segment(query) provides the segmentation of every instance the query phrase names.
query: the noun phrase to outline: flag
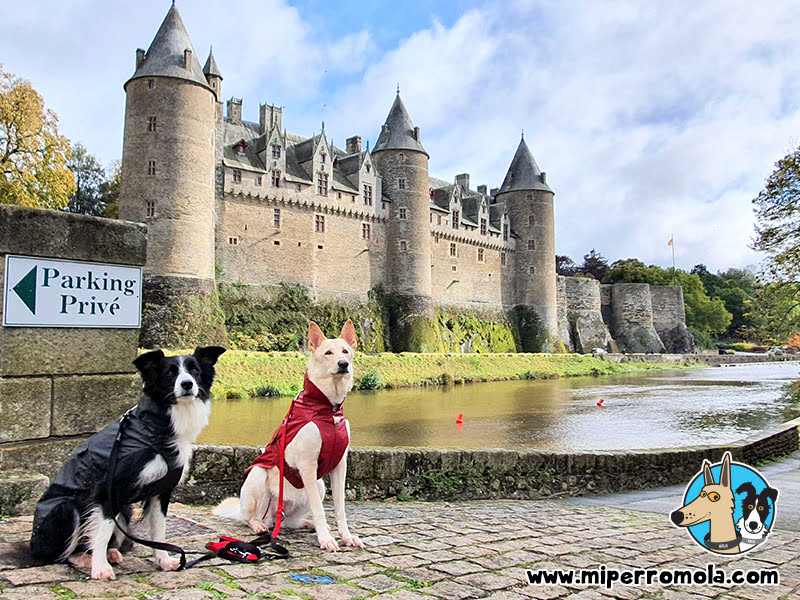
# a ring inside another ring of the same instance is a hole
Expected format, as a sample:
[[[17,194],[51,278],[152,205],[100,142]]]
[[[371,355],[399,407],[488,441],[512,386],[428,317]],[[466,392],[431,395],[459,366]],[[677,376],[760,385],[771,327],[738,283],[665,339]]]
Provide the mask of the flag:
[[[673,238],[672,236],[668,243],[669,246],[673,246]]]

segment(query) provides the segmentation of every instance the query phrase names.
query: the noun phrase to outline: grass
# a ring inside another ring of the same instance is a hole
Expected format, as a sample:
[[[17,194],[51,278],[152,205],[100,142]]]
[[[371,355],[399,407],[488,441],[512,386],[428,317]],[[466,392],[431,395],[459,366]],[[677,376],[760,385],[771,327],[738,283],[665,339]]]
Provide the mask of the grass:
[[[579,376],[616,375],[688,366],[684,364],[658,364],[633,362],[615,363],[588,356],[575,355],[525,354],[419,354],[413,353],[357,355],[355,389],[389,388],[519,379],[540,379]],[[297,352],[263,352],[229,351],[220,357],[213,392],[217,397],[238,398],[257,395],[292,396],[298,391],[302,383],[308,356]]]

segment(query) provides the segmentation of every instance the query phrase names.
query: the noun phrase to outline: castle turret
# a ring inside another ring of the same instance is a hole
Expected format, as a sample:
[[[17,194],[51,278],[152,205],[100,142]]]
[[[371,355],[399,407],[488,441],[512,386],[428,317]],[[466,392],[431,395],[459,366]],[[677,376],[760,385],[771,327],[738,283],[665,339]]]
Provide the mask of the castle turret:
[[[213,54],[213,48],[211,48],[207,60],[203,68],[203,72],[209,85],[214,93],[215,97],[215,115],[217,120],[222,120],[222,108],[221,83],[223,78],[215,60]]]
[[[387,264],[389,268],[389,290],[404,298],[414,323],[405,323],[410,327],[393,341],[393,351],[435,351],[426,334],[434,325],[431,292],[430,204],[428,162],[429,156],[420,142],[420,129],[413,124],[398,93],[371,154],[382,179],[382,192],[391,199],[391,212],[387,226]]]
[[[559,338],[558,333],[556,304],[557,294],[556,283],[554,218],[553,201],[554,193],[546,181],[546,174],[539,169],[523,137],[518,147],[502,185],[497,194],[497,201],[506,203],[512,230],[517,236],[515,289],[516,304],[528,307],[539,316],[548,338],[542,349],[546,351],[553,351]]]
[[[189,339],[171,337],[165,317],[180,318],[181,311],[175,308],[198,298],[204,302],[215,295],[214,280],[214,224],[215,94],[196,56],[191,42],[177,9],[173,3],[146,53],[137,50],[136,71],[124,86],[127,95],[120,198],[120,218],[148,224],[148,253],[145,271],[144,303],[147,308],[143,321],[141,342],[146,346],[194,342]],[[194,335],[202,335],[201,327],[195,327]]]

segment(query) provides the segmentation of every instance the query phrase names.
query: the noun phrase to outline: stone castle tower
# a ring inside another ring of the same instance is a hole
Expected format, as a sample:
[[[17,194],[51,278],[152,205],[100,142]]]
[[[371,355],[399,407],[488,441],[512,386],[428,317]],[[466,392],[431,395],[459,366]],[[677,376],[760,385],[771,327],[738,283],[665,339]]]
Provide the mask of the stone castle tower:
[[[539,317],[550,339],[546,345],[549,350],[553,350],[553,344],[558,338],[556,302],[557,298],[555,256],[555,237],[553,192],[546,182],[546,174],[540,170],[527,145],[523,136],[503,182],[496,196],[497,202],[504,202],[512,219],[512,226],[518,237],[516,263],[516,303],[533,309]]]
[[[148,223],[148,254],[144,274],[144,303],[166,307],[152,318],[163,322],[176,312],[166,309],[198,298],[203,301],[214,292],[214,204],[215,132],[220,76],[213,56],[209,56],[205,71],[201,67],[179,13],[173,3],[147,51],[137,49],[135,73],[124,85],[127,98],[126,105],[120,199],[120,219]]]

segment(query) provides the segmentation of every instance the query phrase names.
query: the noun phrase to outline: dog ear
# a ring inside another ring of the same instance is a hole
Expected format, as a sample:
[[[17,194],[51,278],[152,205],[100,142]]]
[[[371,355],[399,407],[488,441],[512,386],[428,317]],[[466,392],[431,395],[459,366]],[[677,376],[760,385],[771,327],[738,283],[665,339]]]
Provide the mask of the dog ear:
[[[343,327],[339,337],[345,341],[351,348],[355,349],[357,344],[355,327],[351,320],[348,320]]]
[[[766,493],[767,497],[771,499],[774,506],[778,496],[778,490],[770,487],[769,487],[767,488],[766,489]]]
[[[713,485],[715,484],[712,472],[711,471],[710,464],[707,460],[703,460],[703,467],[702,465],[704,480],[704,485]]]
[[[164,354],[162,350],[154,350],[138,356],[133,362],[138,371],[143,375],[147,372],[151,370],[164,358]]]
[[[308,339],[308,347],[310,352],[313,352],[327,339],[324,334],[320,328],[316,323],[312,321],[309,326]]]
[[[729,488],[731,487],[731,456],[729,452],[726,452],[724,455],[721,466],[720,478],[719,485]]]
[[[746,481],[737,488],[735,492],[736,494],[740,494],[745,493],[749,495],[755,495],[756,493],[755,488],[751,482]]]
[[[217,346],[212,346],[202,347],[198,346],[194,351],[194,355],[200,363],[208,364],[212,365],[216,364],[217,360],[222,353],[226,352],[225,348]]]

